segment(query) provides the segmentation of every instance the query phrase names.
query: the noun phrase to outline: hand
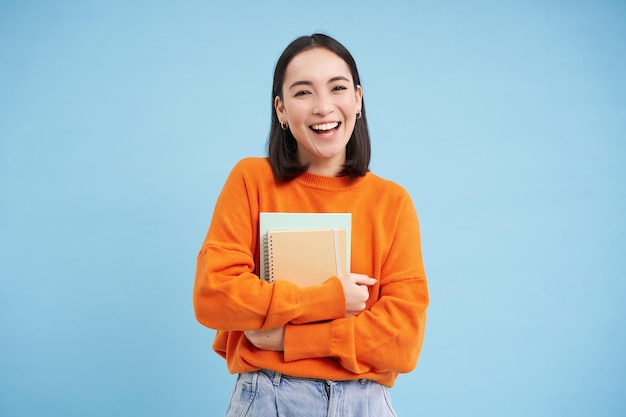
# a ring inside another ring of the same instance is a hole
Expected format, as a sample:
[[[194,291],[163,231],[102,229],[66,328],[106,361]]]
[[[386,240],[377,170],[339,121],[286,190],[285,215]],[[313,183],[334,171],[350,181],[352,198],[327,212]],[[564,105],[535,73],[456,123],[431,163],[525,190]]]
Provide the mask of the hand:
[[[284,326],[278,328],[266,330],[248,330],[243,333],[253,345],[259,349],[271,351],[284,351]]]
[[[365,309],[369,295],[368,286],[374,285],[377,281],[376,279],[368,277],[367,275],[350,273],[342,276],[340,280],[343,286],[344,293],[346,304],[346,317],[352,317],[357,315]]]

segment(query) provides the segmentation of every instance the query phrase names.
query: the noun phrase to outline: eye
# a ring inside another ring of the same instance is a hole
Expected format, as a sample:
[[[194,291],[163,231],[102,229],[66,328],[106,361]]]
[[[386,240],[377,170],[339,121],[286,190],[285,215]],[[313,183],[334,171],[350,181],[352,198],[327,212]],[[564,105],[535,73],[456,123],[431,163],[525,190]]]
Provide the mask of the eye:
[[[306,90],[299,90],[301,91],[297,91],[294,95],[295,97],[299,97],[304,96],[310,94],[310,92]]]
[[[346,87],[342,85],[337,85],[332,88],[332,91],[340,91],[347,90],[347,87]]]

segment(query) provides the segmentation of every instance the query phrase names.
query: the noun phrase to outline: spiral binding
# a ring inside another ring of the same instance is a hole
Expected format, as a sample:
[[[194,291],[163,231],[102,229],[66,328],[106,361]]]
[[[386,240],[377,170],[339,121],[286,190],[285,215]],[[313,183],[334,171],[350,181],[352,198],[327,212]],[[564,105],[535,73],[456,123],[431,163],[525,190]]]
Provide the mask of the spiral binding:
[[[267,233],[263,236],[264,254],[264,276],[266,281],[272,283],[274,282],[274,270],[270,266],[270,262],[271,254],[270,256],[271,247],[271,243],[268,241],[270,240]]]

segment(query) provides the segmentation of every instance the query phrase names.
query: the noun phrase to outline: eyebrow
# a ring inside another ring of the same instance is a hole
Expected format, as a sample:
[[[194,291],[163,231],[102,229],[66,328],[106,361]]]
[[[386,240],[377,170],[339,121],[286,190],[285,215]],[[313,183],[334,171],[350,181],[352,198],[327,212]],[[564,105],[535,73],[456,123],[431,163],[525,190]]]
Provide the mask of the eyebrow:
[[[301,81],[297,81],[293,83],[289,86],[289,90],[296,86],[305,85],[309,86],[313,84],[311,81],[307,81],[303,80]],[[328,84],[339,81],[345,81],[349,82],[350,81],[347,77],[343,76],[337,76],[328,80],[327,84]]]

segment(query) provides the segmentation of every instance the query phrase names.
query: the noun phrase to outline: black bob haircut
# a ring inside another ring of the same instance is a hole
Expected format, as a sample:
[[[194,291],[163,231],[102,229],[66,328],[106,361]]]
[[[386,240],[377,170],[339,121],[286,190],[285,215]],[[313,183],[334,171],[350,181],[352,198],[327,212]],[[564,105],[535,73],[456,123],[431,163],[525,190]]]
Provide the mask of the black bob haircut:
[[[270,132],[268,140],[268,156],[274,175],[277,180],[284,182],[291,181],[306,171],[308,167],[300,164],[297,157],[297,143],[290,130],[282,130],[274,104],[276,96],[283,100],[282,87],[288,65],[295,56],[304,51],[319,47],[328,49],[336,54],[345,61],[351,72],[355,90],[360,84],[360,79],[355,61],[350,53],[343,45],[333,38],[323,34],[315,34],[300,37],[291,42],[283,52],[277,62],[274,73],[272,93],[272,116]],[[352,135],[346,146],[346,160],[338,176],[347,176],[353,178],[365,175],[369,170],[369,165],[371,154],[371,146],[364,101],[362,101],[361,116],[356,122]]]

